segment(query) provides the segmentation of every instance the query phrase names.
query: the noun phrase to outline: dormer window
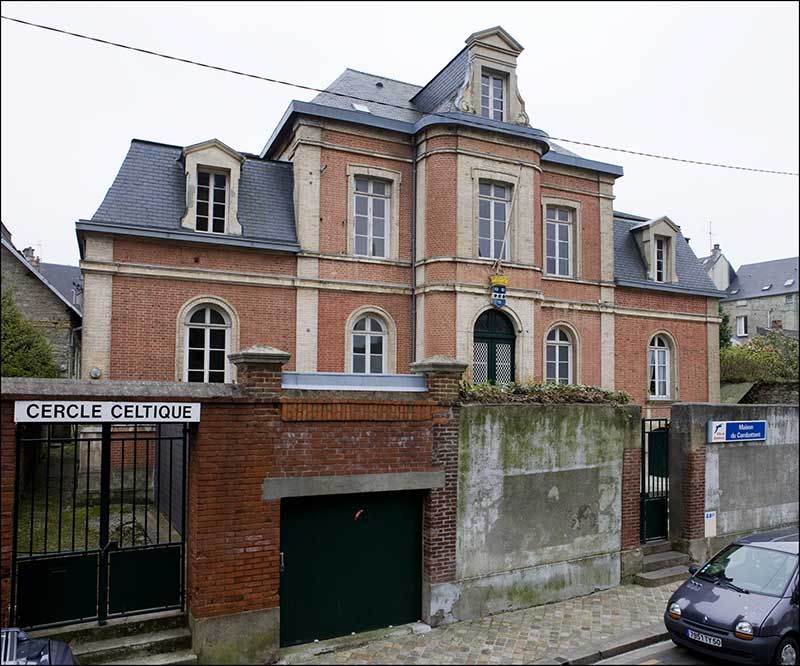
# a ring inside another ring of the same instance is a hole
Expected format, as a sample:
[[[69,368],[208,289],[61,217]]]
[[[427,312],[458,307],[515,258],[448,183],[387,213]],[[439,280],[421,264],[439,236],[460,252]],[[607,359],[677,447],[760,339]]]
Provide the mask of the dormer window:
[[[656,237],[655,242],[655,280],[658,282],[666,282],[667,262],[668,239],[661,237]]]
[[[484,72],[481,77],[481,116],[499,121],[504,121],[505,99],[505,77],[497,74]]]
[[[196,231],[224,234],[225,230],[227,199],[227,175],[213,171],[198,170],[196,225]]]

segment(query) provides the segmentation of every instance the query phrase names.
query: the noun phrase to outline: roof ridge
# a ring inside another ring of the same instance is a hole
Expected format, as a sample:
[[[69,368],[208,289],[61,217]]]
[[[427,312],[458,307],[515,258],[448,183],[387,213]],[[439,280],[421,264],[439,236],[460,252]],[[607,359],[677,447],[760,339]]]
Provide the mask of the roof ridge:
[[[346,67],[345,71],[350,71],[365,75],[392,81],[406,85],[416,87],[421,89],[425,87],[422,86],[390,77],[360,70],[355,69],[350,67]]]
[[[749,263],[747,264],[742,264],[739,269],[740,270],[745,267],[750,266],[756,266],[766,264],[775,263],[783,261],[797,260],[800,261],[800,256],[792,256],[788,257]]]

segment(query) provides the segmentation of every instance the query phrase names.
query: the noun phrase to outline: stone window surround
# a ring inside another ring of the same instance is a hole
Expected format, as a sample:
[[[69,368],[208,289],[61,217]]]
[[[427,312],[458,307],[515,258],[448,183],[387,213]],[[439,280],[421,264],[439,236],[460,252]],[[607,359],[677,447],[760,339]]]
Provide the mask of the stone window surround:
[[[197,233],[213,233],[211,232],[196,231],[196,212],[198,177],[198,171],[206,171],[214,173],[224,173],[227,177],[227,192],[225,229],[224,235],[242,236],[242,228],[238,220],[238,188],[244,158],[217,140],[213,140],[185,148],[183,154],[185,173],[186,199],[186,211],[180,222],[181,227]]]
[[[580,336],[575,326],[571,322],[564,320],[558,320],[551,323],[545,331],[543,336],[542,359],[542,381],[547,383],[547,337],[555,328],[564,328],[571,339],[571,350],[572,384],[580,384],[581,371],[580,352],[582,346]]]
[[[481,115],[481,77],[484,72],[505,77],[504,122],[527,125],[530,120],[525,110],[525,104],[518,90],[515,57],[509,61],[483,50],[479,53],[473,53],[470,58],[466,84],[459,93],[456,99],[456,106],[463,112]]]
[[[353,327],[360,318],[366,315],[374,315],[382,321],[386,329],[386,348],[384,352],[385,363],[384,374],[395,374],[397,370],[397,333],[395,321],[391,315],[381,307],[370,305],[365,305],[354,310],[349,316],[346,322],[345,333],[345,373],[353,373],[352,344]]]
[[[213,295],[207,294],[194,297],[185,302],[178,311],[176,323],[175,381],[185,382],[187,332],[190,316],[198,307],[206,305],[218,308],[226,315],[230,323],[229,354],[237,352],[239,348],[239,337],[240,329],[238,313],[228,301]],[[236,382],[237,368],[226,359],[226,382]]]
[[[668,331],[664,329],[660,329],[651,333],[647,339],[645,361],[644,365],[646,373],[646,402],[674,402],[679,401],[679,378],[678,349],[676,341],[673,335]],[[668,355],[668,395],[664,397],[654,396],[650,394],[650,376],[649,353],[651,342],[656,336],[660,336],[664,338],[667,343]]]
[[[581,249],[582,243],[581,204],[579,200],[566,199],[558,197],[542,196],[541,201],[541,211],[542,223],[541,227],[542,249],[542,276],[550,279],[569,280],[579,280],[582,275],[582,254]],[[547,206],[558,206],[572,209],[573,213],[571,245],[572,274],[568,276],[547,273],[546,223],[546,212]]]
[[[473,190],[471,199],[473,208],[472,213],[472,258],[485,262],[493,263],[497,260],[479,256],[479,203],[480,197],[479,186],[481,181],[488,181],[505,185],[510,188],[509,207],[507,221],[506,254],[508,258],[502,260],[507,263],[516,263],[518,259],[518,247],[519,219],[518,208],[516,199],[518,183],[517,175],[504,172],[473,167],[471,171],[472,185]]]
[[[364,259],[389,260],[399,260],[399,252],[400,202],[402,176],[400,172],[365,165],[347,164],[347,200],[346,241],[347,255],[360,259],[360,256],[355,255],[355,202],[355,177],[360,177],[384,180],[390,183],[390,198],[387,237],[387,252],[385,257],[364,257]]]

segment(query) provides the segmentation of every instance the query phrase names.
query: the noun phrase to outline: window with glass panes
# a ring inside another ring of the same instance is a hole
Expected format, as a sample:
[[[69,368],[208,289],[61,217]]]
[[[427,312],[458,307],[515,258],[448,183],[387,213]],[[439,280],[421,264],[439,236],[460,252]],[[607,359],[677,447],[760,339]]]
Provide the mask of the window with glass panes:
[[[669,347],[667,341],[661,336],[655,336],[650,343],[648,360],[650,381],[649,382],[649,389],[650,397],[661,398],[669,397]]]
[[[378,317],[366,315],[358,319],[355,324],[351,333],[352,347],[352,371],[355,373],[380,374],[385,372],[386,337],[386,329],[382,321]]]
[[[572,276],[573,252],[573,210],[565,207],[546,206],[546,272],[551,275],[564,276]]]
[[[546,381],[551,382],[570,385],[573,381],[572,341],[569,333],[561,327],[556,327],[549,332],[546,339]]]
[[[663,238],[657,237],[655,241],[655,280],[661,282],[665,282],[666,266],[667,239]]]
[[[505,260],[509,257],[508,241],[506,237],[508,221],[509,203],[511,186],[482,180],[479,184],[479,208],[478,249],[479,257],[496,259],[500,258]]]
[[[224,174],[200,170],[198,174],[197,199],[196,206],[196,231],[225,234],[225,227],[227,196],[227,176]]]
[[[187,324],[186,349],[185,380],[191,382],[199,382],[222,383],[226,381],[227,375],[227,357],[229,346],[230,325],[226,317],[217,310],[211,307],[201,307],[192,313]]]
[[[481,116],[500,121],[504,120],[504,91],[505,79],[501,76],[490,74],[482,74],[481,79]]]
[[[354,249],[356,255],[376,257],[388,257],[388,233],[391,186],[385,181],[362,178],[356,177],[355,181],[354,210]]]

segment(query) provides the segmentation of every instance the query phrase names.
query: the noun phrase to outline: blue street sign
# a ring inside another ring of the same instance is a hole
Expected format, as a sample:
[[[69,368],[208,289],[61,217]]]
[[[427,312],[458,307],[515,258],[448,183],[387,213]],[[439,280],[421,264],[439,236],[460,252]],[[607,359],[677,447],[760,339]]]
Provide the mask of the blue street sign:
[[[764,419],[754,421],[708,421],[708,443],[715,443],[749,441],[762,441],[766,440],[767,434],[767,423]]]
[[[504,286],[496,285],[491,287],[492,295],[491,301],[494,306],[498,308],[503,308],[506,304],[506,287]]]

